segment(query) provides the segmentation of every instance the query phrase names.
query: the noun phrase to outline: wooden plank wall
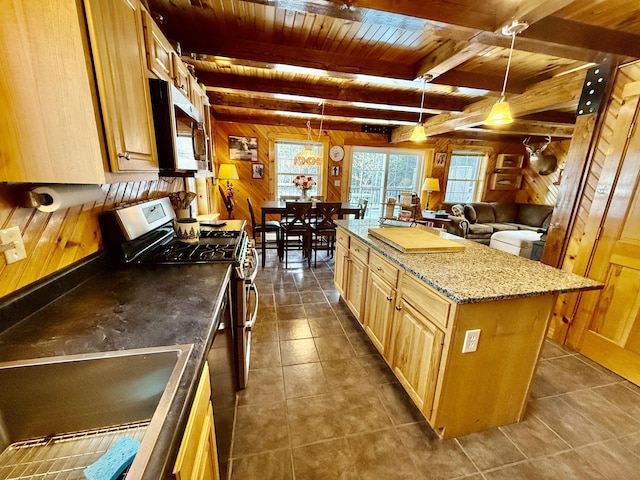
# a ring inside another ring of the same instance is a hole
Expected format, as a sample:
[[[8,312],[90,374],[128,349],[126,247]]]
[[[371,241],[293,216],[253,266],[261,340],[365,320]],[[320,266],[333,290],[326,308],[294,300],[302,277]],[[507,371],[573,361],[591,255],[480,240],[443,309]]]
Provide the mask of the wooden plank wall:
[[[184,190],[185,186],[182,178],[163,178],[157,181],[128,182],[102,185],[104,198],[98,201],[48,213],[32,208],[20,207],[21,196],[31,186],[27,184],[0,184],[0,228],[19,227],[23,237],[27,254],[27,259],[9,265],[5,263],[4,255],[0,255],[0,298],[66,267],[102,249],[102,240],[98,223],[98,215],[104,211],[137,200],[162,197],[170,192]]]

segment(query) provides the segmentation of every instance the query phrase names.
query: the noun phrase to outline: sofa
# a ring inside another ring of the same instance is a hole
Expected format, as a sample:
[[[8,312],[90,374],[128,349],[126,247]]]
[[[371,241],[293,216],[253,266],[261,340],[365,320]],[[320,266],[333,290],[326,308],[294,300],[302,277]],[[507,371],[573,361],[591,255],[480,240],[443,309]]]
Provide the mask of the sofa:
[[[475,202],[463,205],[458,203],[442,203],[439,208],[446,211],[451,221],[447,227],[447,232],[485,244],[489,244],[493,233],[502,231],[525,230],[546,232],[549,226],[554,206],[529,204],[521,204],[513,202]]]

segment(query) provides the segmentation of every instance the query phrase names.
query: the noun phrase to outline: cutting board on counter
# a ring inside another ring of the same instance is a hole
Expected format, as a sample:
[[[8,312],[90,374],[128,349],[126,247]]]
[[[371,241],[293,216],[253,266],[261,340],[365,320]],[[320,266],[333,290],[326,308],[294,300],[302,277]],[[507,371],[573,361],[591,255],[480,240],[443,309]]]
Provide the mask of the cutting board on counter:
[[[403,253],[434,253],[462,251],[465,247],[461,244],[455,241],[449,240],[432,233],[421,227],[398,227],[376,228],[368,228],[369,235],[397,249]]]

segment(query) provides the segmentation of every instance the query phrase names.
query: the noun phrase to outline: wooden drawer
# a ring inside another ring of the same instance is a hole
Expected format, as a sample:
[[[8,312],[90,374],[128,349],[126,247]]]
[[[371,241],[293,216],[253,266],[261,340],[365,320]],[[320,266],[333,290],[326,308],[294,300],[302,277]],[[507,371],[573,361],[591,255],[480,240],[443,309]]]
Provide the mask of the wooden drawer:
[[[346,249],[348,250],[349,248],[349,244],[350,236],[345,232],[341,229],[338,229],[336,233],[336,242],[337,244],[342,246]]]
[[[447,327],[449,314],[451,303],[430,287],[409,275],[404,275],[401,288],[403,298],[429,319],[443,328]]]
[[[399,269],[381,256],[375,252],[371,252],[370,256],[369,265],[370,272],[374,273],[388,283],[391,287],[396,288],[399,274]]]
[[[349,248],[351,255],[360,260],[364,263],[368,265],[369,257],[369,247],[365,244],[359,240],[351,236],[350,242],[350,246]]]

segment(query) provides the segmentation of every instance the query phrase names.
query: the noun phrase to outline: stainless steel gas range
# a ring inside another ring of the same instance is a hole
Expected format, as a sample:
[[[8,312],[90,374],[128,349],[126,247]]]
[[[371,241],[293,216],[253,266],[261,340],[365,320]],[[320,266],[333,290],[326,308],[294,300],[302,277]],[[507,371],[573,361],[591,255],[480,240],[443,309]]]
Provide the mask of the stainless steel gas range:
[[[229,287],[231,329],[233,333],[235,366],[237,374],[237,388],[246,388],[249,368],[251,331],[256,320],[258,304],[258,291],[254,283],[258,266],[258,255],[244,230],[245,221],[230,220],[217,225],[200,223],[200,236],[197,243],[185,243],[175,237],[173,225],[175,214],[168,197],[131,204],[105,213],[100,218],[105,245],[119,261],[129,264],[191,264],[217,262],[229,262],[234,266],[231,283]]]

